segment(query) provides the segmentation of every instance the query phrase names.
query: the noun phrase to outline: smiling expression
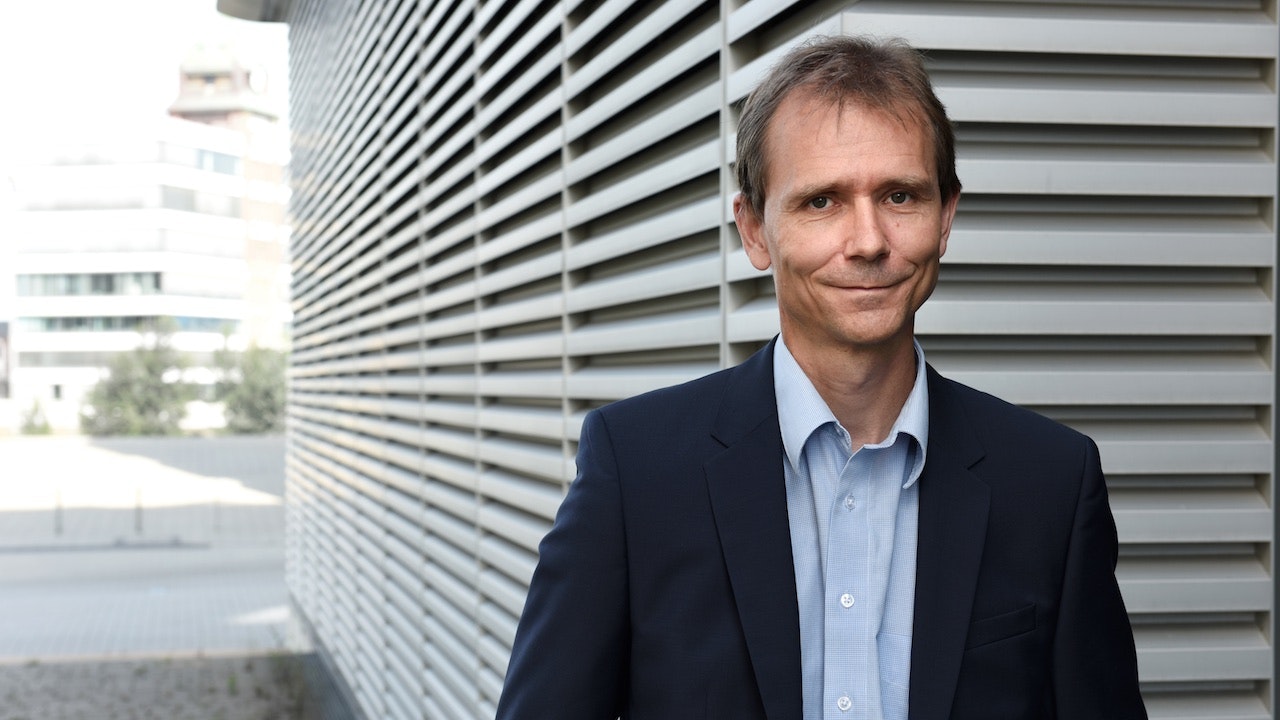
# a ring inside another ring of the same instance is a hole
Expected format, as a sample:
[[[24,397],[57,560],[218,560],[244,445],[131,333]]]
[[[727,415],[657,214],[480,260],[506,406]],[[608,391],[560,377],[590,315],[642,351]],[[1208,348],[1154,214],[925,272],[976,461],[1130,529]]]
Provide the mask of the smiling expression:
[[[908,113],[892,113],[846,101],[842,106],[799,89],[783,100],[768,127],[764,209],[759,218],[741,195],[735,199],[734,214],[748,257],[758,270],[773,269],[783,335],[795,355],[878,349],[893,352],[911,344],[915,314],[934,289],[959,196],[944,199],[940,192],[929,131]]]

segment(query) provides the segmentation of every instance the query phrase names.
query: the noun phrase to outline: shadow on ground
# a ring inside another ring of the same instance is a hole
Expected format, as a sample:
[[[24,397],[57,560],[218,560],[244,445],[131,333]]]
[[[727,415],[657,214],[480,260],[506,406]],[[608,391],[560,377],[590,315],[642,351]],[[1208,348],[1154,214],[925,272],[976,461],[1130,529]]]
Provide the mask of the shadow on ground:
[[[118,453],[145,457],[168,466],[188,472],[213,477],[230,477],[240,481],[250,488],[282,497],[284,489],[284,441],[281,435],[254,435],[244,436],[226,435],[213,437],[119,438],[95,438],[90,441],[92,446]]]

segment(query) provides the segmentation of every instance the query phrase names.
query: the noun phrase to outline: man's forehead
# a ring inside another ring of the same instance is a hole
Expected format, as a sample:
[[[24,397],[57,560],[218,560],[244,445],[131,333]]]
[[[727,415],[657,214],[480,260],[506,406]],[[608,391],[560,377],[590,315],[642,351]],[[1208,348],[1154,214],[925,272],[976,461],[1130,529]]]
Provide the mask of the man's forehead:
[[[901,124],[905,130],[931,134],[920,110],[912,103],[902,100],[881,102],[853,93],[828,93],[811,86],[801,85],[784,95],[768,125],[767,132],[773,131],[780,117],[792,114],[806,114],[823,113],[835,110],[837,122],[842,121],[848,109],[858,110],[890,118]]]
[[[764,166],[762,194],[767,197],[770,177],[780,170],[773,157],[779,150],[776,142],[780,132],[779,125],[792,119],[809,120],[815,115],[830,115],[837,129],[850,118],[850,110],[862,112],[860,121],[864,122],[871,118],[887,121],[901,127],[903,135],[915,134],[920,138],[922,150],[927,157],[925,170],[933,182],[937,182],[935,163],[935,150],[932,130],[905,102],[894,105],[880,105],[855,96],[833,96],[802,87],[789,92],[779,104],[766,128],[762,151]]]

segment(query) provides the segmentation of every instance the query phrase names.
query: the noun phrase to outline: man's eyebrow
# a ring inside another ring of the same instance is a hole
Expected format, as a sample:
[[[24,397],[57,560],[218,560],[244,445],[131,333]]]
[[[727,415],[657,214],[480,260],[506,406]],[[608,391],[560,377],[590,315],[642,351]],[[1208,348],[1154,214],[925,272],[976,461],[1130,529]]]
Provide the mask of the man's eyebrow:
[[[891,179],[882,184],[887,188],[892,188],[896,187],[908,190],[920,197],[928,198],[937,193],[938,189],[937,183],[933,178],[918,176],[907,176]]]
[[[788,203],[799,202],[815,197],[825,195],[840,195],[837,183],[813,183],[815,184],[797,187],[783,197]]]
[[[921,198],[931,198],[939,192],[936,181],[931,177],[915,175],[907,175],[888,178],[877,184],[878,191],[882,192],[894,189],[906,190]],[[841,184],[837,182],[822,182],[795,188],[784,196],[783,200],[788,205],[802,202],[814,197],[827,195],[838,196],[842,195]]]

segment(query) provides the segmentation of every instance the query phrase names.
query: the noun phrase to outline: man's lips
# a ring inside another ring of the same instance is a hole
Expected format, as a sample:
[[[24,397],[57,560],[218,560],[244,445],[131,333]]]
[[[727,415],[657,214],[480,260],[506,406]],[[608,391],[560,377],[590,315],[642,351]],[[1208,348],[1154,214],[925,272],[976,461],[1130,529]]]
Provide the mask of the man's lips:
[[[904,280],[885,280],[873,282],[843,282],[831,283],[831,286],[838,289],[854,291],[873,291],[890,289],[900,284]]]
[[[901,274],[891,274],[887,272],[866,272],[862,273],[842,275],[836,274],[819,280],[832,287],[843,290],[856,291],[873,291],[890,289],[903,283],[911,277],[911,273]]]

